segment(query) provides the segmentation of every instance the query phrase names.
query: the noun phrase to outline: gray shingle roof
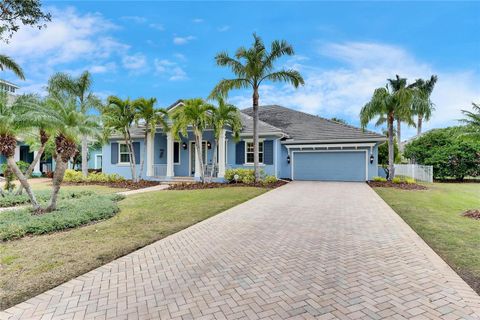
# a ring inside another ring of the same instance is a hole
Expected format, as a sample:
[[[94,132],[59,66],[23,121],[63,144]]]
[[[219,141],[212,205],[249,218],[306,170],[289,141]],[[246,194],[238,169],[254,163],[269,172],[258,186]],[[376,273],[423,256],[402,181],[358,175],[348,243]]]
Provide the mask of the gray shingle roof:
[[[242,124],[242,134],[253,134],[253,118],[249,115],[245,113],[241,112],[240,111],[240,115]],[[259,133],[281,133],[285,134],[284,131],[276,127],[265,122],[260,120],[258,125]]]
[[[279,128],[288,135],[290,139],[298,141],[302,140],[323,141],[360,140],[376,140],[380,141],[385,139],[385,137],[374,132],[361,129],[353,126],[340,123],[317,116],[280,106],[276,105],[259,106],[259,119],[275,127]],[[252,116],[254,112],[252,108],[241,110],[245,114]]]

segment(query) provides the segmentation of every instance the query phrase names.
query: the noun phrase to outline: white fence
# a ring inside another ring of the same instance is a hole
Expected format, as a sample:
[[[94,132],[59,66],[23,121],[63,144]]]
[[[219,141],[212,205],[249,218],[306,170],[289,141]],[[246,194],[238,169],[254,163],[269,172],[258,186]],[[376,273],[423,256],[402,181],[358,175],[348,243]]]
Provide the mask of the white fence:
[[[414,164],[395,164],[395,176],[405,176],[410,177],[418,181],[433,183],[433,167],[429,166]]]

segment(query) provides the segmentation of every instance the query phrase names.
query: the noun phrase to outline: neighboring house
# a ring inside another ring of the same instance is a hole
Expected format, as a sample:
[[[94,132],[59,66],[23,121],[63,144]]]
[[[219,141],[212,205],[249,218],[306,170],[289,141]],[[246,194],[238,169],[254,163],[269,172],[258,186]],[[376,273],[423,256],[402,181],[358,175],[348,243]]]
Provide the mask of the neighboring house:
[[[261,106],[260,111],[259,134],[260,138],[260,166],[265,174],[287,179],[300,180],[362,181],[370,180],[378,174],[377,165],[378,145],[387,139],[382,135],[280,106]],[[144,128],[135,126],[132,131],[136,161],[138,171],[141,159],[146,153],[145,168],[141,178],[167,181],[177,178],[200,177],[197,155],[194,148],[194,137],[192,132],[177,142],[169,132],[165,133],[159,128],[153,138],[149,137],[146,147],[143,142]],[[251,109],[241,110],[242,129],[240,141],[234,141],[231,131],[227,127],[221,138],[218,149],[218,178],[223,179],[226,168],[253,168],[253,121]],[[107,173],[117,173],[127,178],[131,178],[129,160],[130,154],[121,136],[112,136],[109,143],[103,146],[103,171]],[[203,137],[203,157],[207,167],[212,164],[214,145],[213,131],[205,130]],[[180,100],[167,109],[170,111],[183,106],[183,102]]]

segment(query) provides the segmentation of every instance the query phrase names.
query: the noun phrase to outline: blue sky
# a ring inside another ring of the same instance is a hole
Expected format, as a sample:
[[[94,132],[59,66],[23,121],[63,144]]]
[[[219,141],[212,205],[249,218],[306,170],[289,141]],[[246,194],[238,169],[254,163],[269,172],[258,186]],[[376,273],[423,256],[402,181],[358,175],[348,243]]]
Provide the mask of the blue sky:
[[[60,2],[44,1],[45,6],[53,13],[53,21],[43,30],[23,28],[8,45],[1,44],[0,51],[9,54],[22,64],[27,74],[27,81],[19,81],[6,72],[0,75],[19,84],[25,92],[42,92],[49,75],[57,71],[65,71],[77,74],[88,68],[94,75],[94,89],[102,98],[112,94],[124,97],[157,97],[160,106],[167,106],[179,98],[206,97],[217,81],[230,75],[228,70],[215,66],[214,55],[223,50],[233,53],[240,45],[248,46],[252,41],[252,33],[256,32],[268,43],[275,39],[285,39],[295,47],[296,56],[280,60],[277,67],[294,67],[302,73],[306,81],[305,87],[295,90],[288,86],[267,84],[261,91],[261,104],[275,103],[326,117],[340,117],[358,126],[358,112],[375,88],[385,84],[385,79],[399,74],[413,80],[419,77],[426,78],[435,73],[440,77],[432,99],[438,108],[431,122],[426,124],[426,129],[454,124],[461,116],[460,109],[468,107],[472,101],[480,101],[480,2],[230,2],[186,2],[64,1]],[[249,91],[235,91],[230,94],[230,100],[241,108],[251,104]],[[414,128],[404,130],[407,136],[414,134]]]

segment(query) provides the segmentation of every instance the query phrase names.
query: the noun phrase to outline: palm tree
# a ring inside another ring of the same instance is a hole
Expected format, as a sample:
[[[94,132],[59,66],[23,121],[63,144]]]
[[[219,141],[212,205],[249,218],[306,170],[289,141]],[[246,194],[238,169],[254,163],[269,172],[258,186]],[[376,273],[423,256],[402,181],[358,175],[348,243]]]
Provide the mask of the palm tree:
[[[15,151],[17,143],[17,135],[20,131],[31,128],[33,125],[33,117],[29,114],[20,114],[16,111],[20,109],[21,100],[10,105],[7,102],[7,96],[5,92],[0,92],[0,153],[6,157],[8,166],[18,178],[21,184],[27,193],[34,210],[38,211],[40,207],[26,177],[18,167],[14,158]]]
[[[105,130],[107,134],[112,131],[117,132],[122,135],[129,152],[129,160],[133,182],[138,182],[139,178],[136,173],[135,154],[133,146],[133,142],[131,132],[131,128],[136,118],[135,116],[136,112],[133,104],[129,99],[123,100],[115,96],[110,96],[107,100],[107,105],[102,110],[102,117]]]
[[[198,97],[194,99],[189,99],[184,101],[184,105],[182,108],[178,108],[171,116],[173,122],[172,129],[172,134],[178,139],[180,139],[180,134],[184,136],[188,136],[187,130],[191,128],[193,130],[195,138],[195,146],[199,163],[201,183],[205,183],[205,171],[202,154],[202,138],[204,130],[211,125],[212,116],[211,118],[214,107]]]
[[[0,71],[9,70],[10,70],[18,77],[23,80],[26,78],[22,69],[13,59],[8,56],[0,54]]]
[[[258,113],[259,101],[259,91],[260,85],[266,81],[290,83],[296,88],[304,84],[304,80],[298,71],[282,69],[277,71],[274,70],[274,63],[280,58],[286,55],[291,56],[295,53],[293,47],[284,40],[280,41],[276,40],[271,43],[270,51],[267,50],[261,38],[254,33],[254,41],[251,48],[240,47],[236,50],[235,57],[230,57],[227,52],[218,53],[215,58],[217,65],[229,67],[237,78],[230,79],[222,79],[215,87],[209,97],[214,97],[220,95],[226,96],[229,91],[233,89],[244,89],[251,88],[253,92],[252,100],[254,113],[253,118],[254,167],[256,182],[259,178],[258,162],[259,163],[258,125],[259,117]]]
[[[422,127],[423,121],[427,121],[430,120],[432,114],[435,109],[434,103],[430,100],[431,93],[432,93],[438,78],[436,75],[432,75],[429,79],[425,80],[421,79],[417,79],[413,85],[419,90],[415,104],[415,112],[417,116],[417,135],[420,135],[422,132]]]
[[[211,172],[211,178],[217,170],[217,155],[220,137],[223,132],[222,131],[226,126],[230,127],[232,131],[235,140],[239,140],[239,135],[242,128],[241,120],[238,109],[233,105],[227,103],[223,97],[219,96],[214,99],[217,101],[218,106],[212,110],[211,117],[212,117],[211,121],[214,132],[215,142],[215,146],[213,157],[213,168]]]
[[[472,111],[466,110],[462,110],[462,112],[465,116],[465,119],[460,120],[468,125],[469,125],[470,129],[471,129],[469,133],[472,137],[480,138],[480,103],[473,103],[472,101]]]
[[[361,125],[364,129],[372,119],[378,117],[377,125],[387,122],[388,138],[388,150],[389,180],[393,179],[394,175],[394,125],[395,119],[409,119],[413,122],[412,118],[413,114],[412,105],[415,93],[414,88],[406,86],[401,86],[396,88],[392,88],[391,80],[385,87],[377,88],[374,93],[371,99],[361,110],[360,115]]]
[[[393,92],[396,92],[400,90],[407,89],[412,89],[416,88],[416,83],[407,86],[407,78],[402,78],[397,74],[395,79],[387,79],[389,85]],[[398,143],[401,144],[402,140],[401,139],[401,123],[406,122],[410,126],[416,126],[412,118],[411,114],[404,114],[396,113],[395,118],[397,125],[396,134]],[[412,104],[411,108],[414,109],[413,103],[416,99],[412,99]]]
[[[100,99],[91,92],[92,84],[92,76],[88,71],[84,71],[77,79],[65,73],[58,73],[52,76],[49,81],[49,91],[63,91],[69,95],[74,96],[77,100],[77,111],[78,111],[86,115],[90,109],[100,109],[101,105]],[[88,175],[88,141],[89,137],[83,135],[81,140],[82,148],[81,146],[82,164],[82,172],[85,177]]]
[[[146,157],[146,153],[147,139],[150,134],[152,138],[154,138],[157,126],[161,125],[164,131],[164,132],[168,131],[168,124],[166,120],[166,117],[168,114],[166,110],[159,108],[154,108],[157,100],[154,98],[147,99],[143,98],[139,98],[132,103],[135,109],[135,121],[138,127],[139,122],[143,121],[145,127],[144,144],[144,157],[142,157],[141,162],[139,176],[142,176],[144,165],[144,160]]]

